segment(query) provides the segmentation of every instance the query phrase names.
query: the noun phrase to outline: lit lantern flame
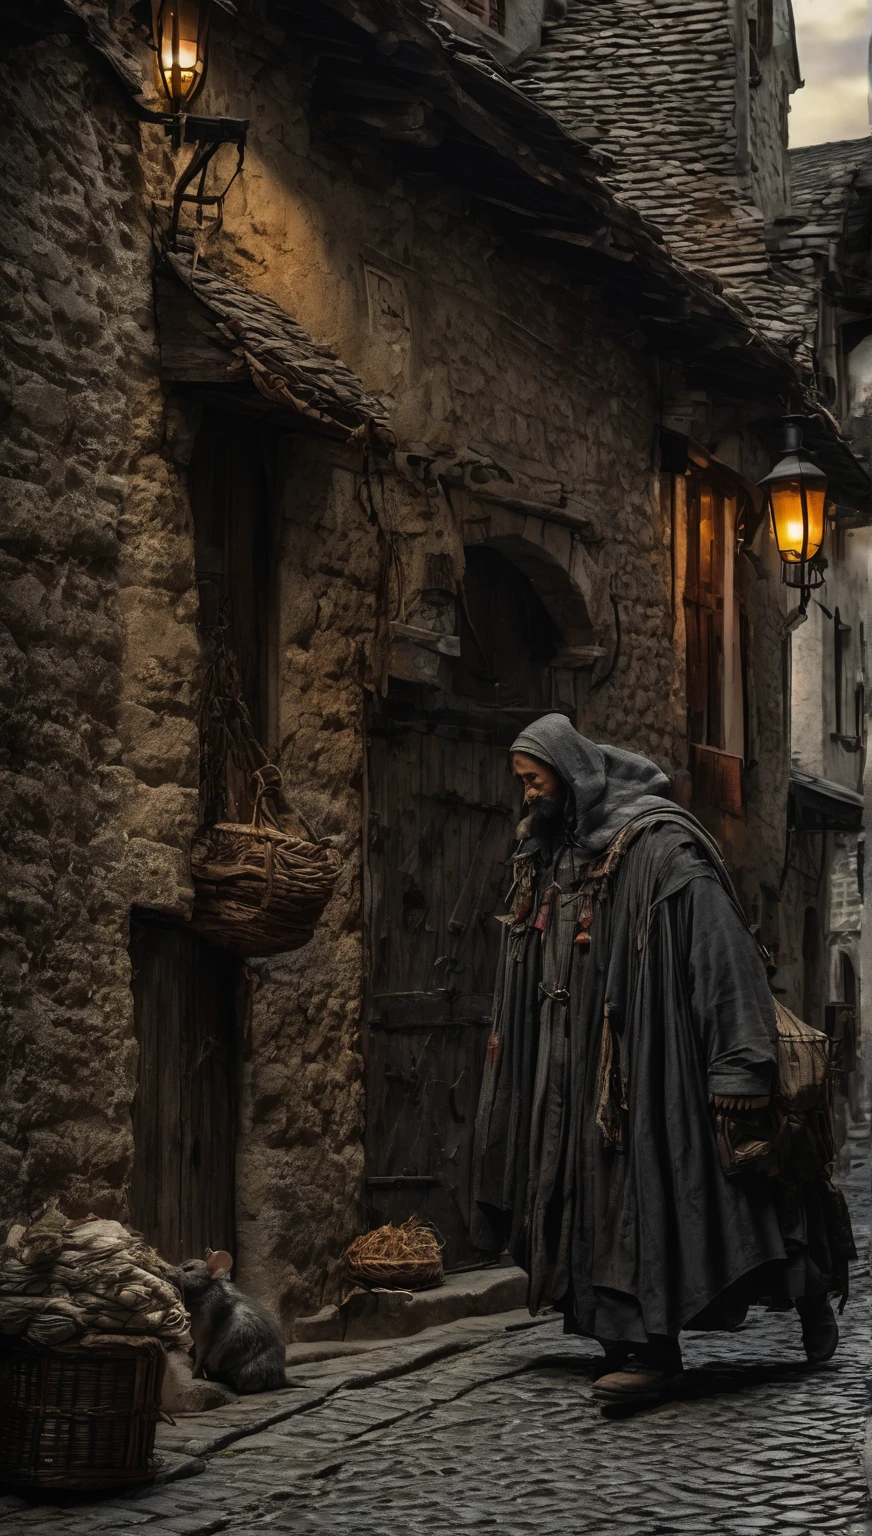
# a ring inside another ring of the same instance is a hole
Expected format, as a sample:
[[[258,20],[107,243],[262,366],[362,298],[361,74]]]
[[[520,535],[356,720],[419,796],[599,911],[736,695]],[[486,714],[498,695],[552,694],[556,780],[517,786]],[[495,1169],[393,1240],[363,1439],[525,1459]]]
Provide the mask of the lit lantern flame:
[[[782,560],[788,563],[805,563],[817,556],[823,542],[825,521],[826,481],[821,475],[813,482],[806,474],[771,486],[770,495],[776,539]],[[803,490],[805,495],[807,526],[803,519],[802,506]]]
[[[802,417],[787,417],[784,422],[786,454],[760,484],[766,490],[777,544],[782,561],[789,566],[805,566],[820,553],[824,536],[827,480],[822,471],[806,455],[802,447]]]
[[[158,85],[166,96],[174,114],[186,110],[201,86],[205,72],[210,0],[152,0],[153,26],[153,45],[155,49]]]
[[[184,79],[193,77],[197,64],[197,47],[196,40],[180,38],[178,49],[178,65]],[[164,39],[162,50],[162,63],[164,71],[169,75],[173,68],[174,62],[172,40]]]

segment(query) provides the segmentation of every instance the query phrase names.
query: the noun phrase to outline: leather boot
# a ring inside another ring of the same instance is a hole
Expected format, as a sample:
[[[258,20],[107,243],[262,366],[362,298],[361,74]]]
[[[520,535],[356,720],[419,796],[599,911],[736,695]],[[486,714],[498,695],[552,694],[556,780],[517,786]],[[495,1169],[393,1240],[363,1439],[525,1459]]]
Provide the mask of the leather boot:
[[[664,1339],[651,1342],[634,1350],[634,1358],[628,1359],[622,1367],[601,1376],[593,1383],[593,1396],[603,1413],[628,1413],[660,1402],[671,1396],[682,1376],[681,1352],[677,1339]]]
[[[835,1353],[839,1340],[839,1329],[833,1308],[826,1293],[797,1299],[795,1304],[802,1323],[802,1341],[808,1361],[815,1365],[826,1363]]]

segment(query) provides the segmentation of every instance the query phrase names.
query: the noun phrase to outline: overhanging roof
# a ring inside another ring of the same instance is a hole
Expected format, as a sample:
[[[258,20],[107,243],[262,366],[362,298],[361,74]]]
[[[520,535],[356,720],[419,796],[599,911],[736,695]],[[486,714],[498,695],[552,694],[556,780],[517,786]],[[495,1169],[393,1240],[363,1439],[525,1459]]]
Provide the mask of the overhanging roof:
[[[194,265],[191,252],[167,253],[158,263],[155,280],[162,377],[168,382],[216,386],[253,385],[262,406],[299,420],[316,430],[345,439],[373,427],[386,433],[387,409],[326,346],[319,344],[276,301],[253,292],[209,269],[202,261]]]
[[[454,34],[434,0],[266,0],[265,19],[277,29],[269,41],[279,63],[283,46],[304,51],[311,84],[308,114],[315,129],[343,144],[377,141],[392,154],[397,172],[443,176],[486,207],[499,235],[514,246],[533,250],[613,295],[634,318],[651,351],[685,367],[694,381],[740,400],[763,397],[783,407],[801,391],[809,410],[817,410],[817,395],[781,333],[711,273],[687,266],[655,227],[604,182],[610,160],[593,147],[594,127],[574,115],[570,126],[555,115],[555,103],[536,100],[494,60],[486,48]],[[64,32],[87,44],[104,60],[141,115],[142,68],[112,27],[83,26],[82,18],[94,9],[84,0],[34,0],[35,33]],[[357,429],[319,407],[316,391],[297,395],[286,378],[292,401],[274,401],[322,430],[345,436]],[[844,500],[863,513],[867,491],[842,453],[837,472],[849,481]],[[254,367],[249,373],[263,400],[273,386]],[[669,6],[664,8],[666,26],[683,37]],[[357,425],[381,419],[365,405]],[[644,78],[644,113],[650,112],[650,81]],[[669,182],[673,168],[659,163],[657,176]],[[738,229],[728,230],[728,253],[737,246]],[[784,293],[779,292],[776,319],[783,319]],[[594,58],[593,65],[605,78],[613,73]],[[307,392],[312,369],[302,369]],[[831,424],[822,419],[824,437]]]
[[[792,803],[794,829],[801,831],[860,831],[863,825],[864,799],[859,793],[832,781],[792,768],[790,772],[790,795]]]
[[[840,509],[840,521],[846,526],[861,526],[872,520],[872,482],[866,467],[843,438],[835,422],[825,420],[819,411],[807,419],[803,431],[803,442],[810,456],[827,475],[829,496]]]
[[[442,176],[484,207],[505,244],[524,249],[610,293],[632,314],[651,351],[691,368],[737,398],[786,398],[802,386],[802,373],[785,347],[763,335],[749,311],[725,297],[720,281],[706,272],[693,271],[672,253],[659,231],[613,193],[600,178],[607,162],[590,146],[579,123],[571,131],[520,88],[483,48],[453,34],[433,0],[268,0],[268,20],[285,30],[288,51],[305,50],[313,84],[310,113],[314,129],[346,146],[378,142],[391,156],[399,174]]]

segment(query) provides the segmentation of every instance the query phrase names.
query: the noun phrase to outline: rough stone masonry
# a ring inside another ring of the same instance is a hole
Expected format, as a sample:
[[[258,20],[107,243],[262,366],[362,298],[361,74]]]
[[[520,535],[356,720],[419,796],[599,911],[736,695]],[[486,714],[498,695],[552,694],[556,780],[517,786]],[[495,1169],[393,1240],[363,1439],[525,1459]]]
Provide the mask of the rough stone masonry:
[[[197,823],[198,749],[196,715],[201,673],[188,467],[203,402],[162,387],[152,294],[154,206],[164,202],[189,151],[173,154],[161,130],[134,122],[120,91],[83,48],[58,35],[7,54],[2,87],[13,123],[0,148],[6,203],[3,258],[5,497],[2,534],[7,875],[0,1220],[9,1221],[56,1193],[68,1212],[128,1217],[137,1065],[127,947],[130,908],[143,907],[184,920],[192,905],[187,846]],[[399,450],[384,478],[382,507],[404,572],[403,620],[427,629],[436,623],[423,594],[428,556],[447,557],[454,586],[462,577],[464,544],[499,539],[561,569],[593,639],[614,650],[613,592],[622,615],[621,663],[608,687],[578,692],[582,721],[591,734],[646,752],[672,771],[687,766],[680,613],[670,518],[660,498],[656,445],[665,371],[646,349],[631,314],[551,260],[510,249],[466,195],[444,182],[424,185],[396,173],[383,149],[364,143],[349,154],[325,136],[308,112],[309,79],[303,49],[247,11],[231,43],[219,35],[201,111],[245,111],[252,119],[245,168],[227,199],[223,228],[203,259],[248,290],[273,298],[340,357],[386,405]],[[302,811],[341,845],[346,871],[322,928],[305,952],[250,966],[250,1015],[241,1089],[237,1184],[240,1278],[288,1320],[339,1296],[341,1252],[363,1215],[361,1078],[363,697],[384,678],[380,531],[362,505],[360,454],[289,430],[283,436],[275,547],[276,611],[271,742]],[[741,573],[755,656],[752,719],[761,767],[731,850],[747,895],[778,876],[784,779],[781,601],[771,579],[777,560],[764,532],[757,566]],[[143,37],[120,6],[111,12],[120,34],[149,67]],[[546,516],[569,499],[590,520],[585,535]]]

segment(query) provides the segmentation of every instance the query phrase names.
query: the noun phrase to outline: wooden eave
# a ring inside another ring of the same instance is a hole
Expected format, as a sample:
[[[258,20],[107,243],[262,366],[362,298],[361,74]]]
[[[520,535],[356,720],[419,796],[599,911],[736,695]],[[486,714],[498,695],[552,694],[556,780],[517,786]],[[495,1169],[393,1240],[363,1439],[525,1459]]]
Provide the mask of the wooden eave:
[[[227,403],[285,420],[285,424],[346,441],[375,433],[387,447],[390,440],[387,406],[367,391],[360,380],[327,348],[316,343],[302,327],[272,300],[245,289],[200,263],[194,265],[191,252],[161,254],[153,275],[162,382],[170,385],[194,387],[224,396]]]
[[[808,419],[803,431],[803,443],[810,457],[827,474],[829,498],[837,505],[837,517],[842,526],[865,526],[872,523],[872,482],[866,469],[853,452],[850,446],[837,432],[831,421],[818,413]]]

